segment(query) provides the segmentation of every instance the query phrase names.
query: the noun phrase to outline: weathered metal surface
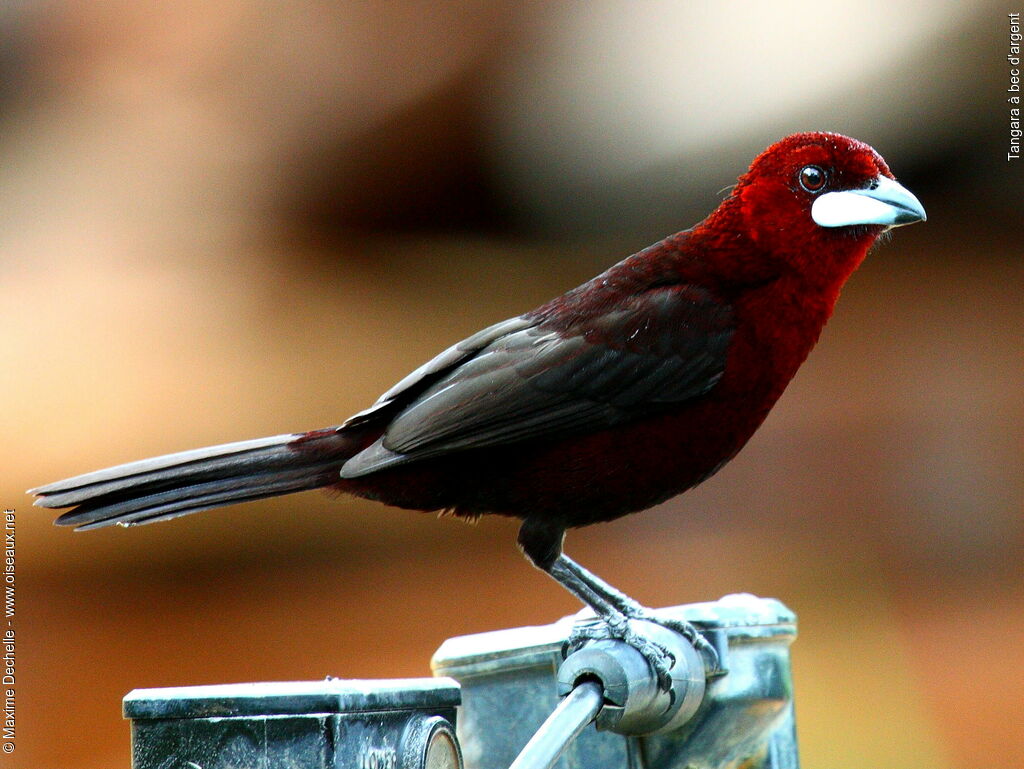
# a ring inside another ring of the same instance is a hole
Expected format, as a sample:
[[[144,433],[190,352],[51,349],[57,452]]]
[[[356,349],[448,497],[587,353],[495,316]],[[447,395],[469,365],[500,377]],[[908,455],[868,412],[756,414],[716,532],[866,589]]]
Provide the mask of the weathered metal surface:
[[[709,680],[700,705],[689,721],[672,732],[629,737],[589,726],[570,745],[555,766],[559,769],[685,769],[799,769],[793,712],[789,646],[796,634],[796,616],[778,601],[743,594],[725,597],[719,601],[658,610],[658,614],[688,620],[717,648],[726,675]],[[557,705],[559,693],[557,674],[562,661],[562,648],[577,617],[569,617],[551,625],[507,630],[449,639],[436,652],[432,663],[435,673],[453,678],[461,684],[463,700],[458,731],[468,769],[506,769]]]
[[[448,679],[408,679],[385,681],[326,680],[317,682],[288,682],[135,690],[124,699],[124,715],[132,720],[133,769],[422,769],[433,744],[434,764],[458,769],[457,746],[452,733],[459,696],[458,684]],[[447,763],[436,760],[447,751]]]

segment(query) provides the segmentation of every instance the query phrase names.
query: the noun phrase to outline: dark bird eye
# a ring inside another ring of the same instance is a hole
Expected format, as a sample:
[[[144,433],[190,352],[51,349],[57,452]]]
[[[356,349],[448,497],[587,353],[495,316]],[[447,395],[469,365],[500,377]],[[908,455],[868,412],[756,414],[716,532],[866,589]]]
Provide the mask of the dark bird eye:
[[[811,193],[819,191],[825,186],[826,180],[826,173],[820,166],[810,165],[802,168],[799,173],[799,182],[802,188]]]

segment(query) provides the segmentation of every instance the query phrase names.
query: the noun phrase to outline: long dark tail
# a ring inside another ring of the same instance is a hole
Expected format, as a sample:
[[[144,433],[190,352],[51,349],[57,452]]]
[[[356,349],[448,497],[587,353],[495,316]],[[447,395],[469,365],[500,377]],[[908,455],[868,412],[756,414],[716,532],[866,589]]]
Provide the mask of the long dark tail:
[[[230,504],[328,486],[338,481],[340,467],[354,450],[348,437],[333,428],[304,434],[289,434],[192,450],[121,465],[56,482],[28,491],[38,497],[34,504],[48,508],[75,508],[60,516],[54,523],[83,530],[98,528],[114,524],[135,525],[168,519]]]

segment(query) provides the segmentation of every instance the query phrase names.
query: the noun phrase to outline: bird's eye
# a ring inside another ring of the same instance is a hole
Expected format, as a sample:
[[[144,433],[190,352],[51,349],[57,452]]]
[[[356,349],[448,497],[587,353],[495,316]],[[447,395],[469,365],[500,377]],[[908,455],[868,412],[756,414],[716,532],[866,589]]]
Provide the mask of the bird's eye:
[[[820,191],[825,185],[827,177],[825,172],[821,167],[814,165],[808,165],[801,169],[798,176],[799,182],[802,188],[807,191],[812,193]]]

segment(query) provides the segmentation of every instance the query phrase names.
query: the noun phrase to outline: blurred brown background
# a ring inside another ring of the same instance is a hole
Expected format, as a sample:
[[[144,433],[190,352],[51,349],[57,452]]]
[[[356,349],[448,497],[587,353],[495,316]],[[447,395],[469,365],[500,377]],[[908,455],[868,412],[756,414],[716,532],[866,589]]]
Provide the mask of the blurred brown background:
[[[1009,766],[1024,748],[1024,585],[1022,581],[1022,165],[1007,162],[1009,6],[996,2],[667,2],[514,3],[507,0],[344,2],[21,0],[0,5],[0,243],[3,460],[0,500],[17,510],[17,749],[0,767],[91,769],[129,766],[127,725],[120,720],[120,699],[130,688],[260,680],[427,675],[430,654],[447,636],[552,620],[578,607],[515,551],[513,522],[487,519],[475,527],[313,493],[227,509],[156,526],[79,535],[52,527],[50,514],[31,508],[23,489],[101,466],[200,445],[336,424],[435,352],[484,325],[524,311],[659,237],[697,222],[765,145],[793,130],[834,129],[871,142],[928,208],[929,222],[896,232],[851,281],[821,344],[748,449],[702,488],[643,515],[570,534],[568,552],[650,606],[709,599],[740,590],[782,598],[802,620],[794,657],[801,750],[808,768]]]

